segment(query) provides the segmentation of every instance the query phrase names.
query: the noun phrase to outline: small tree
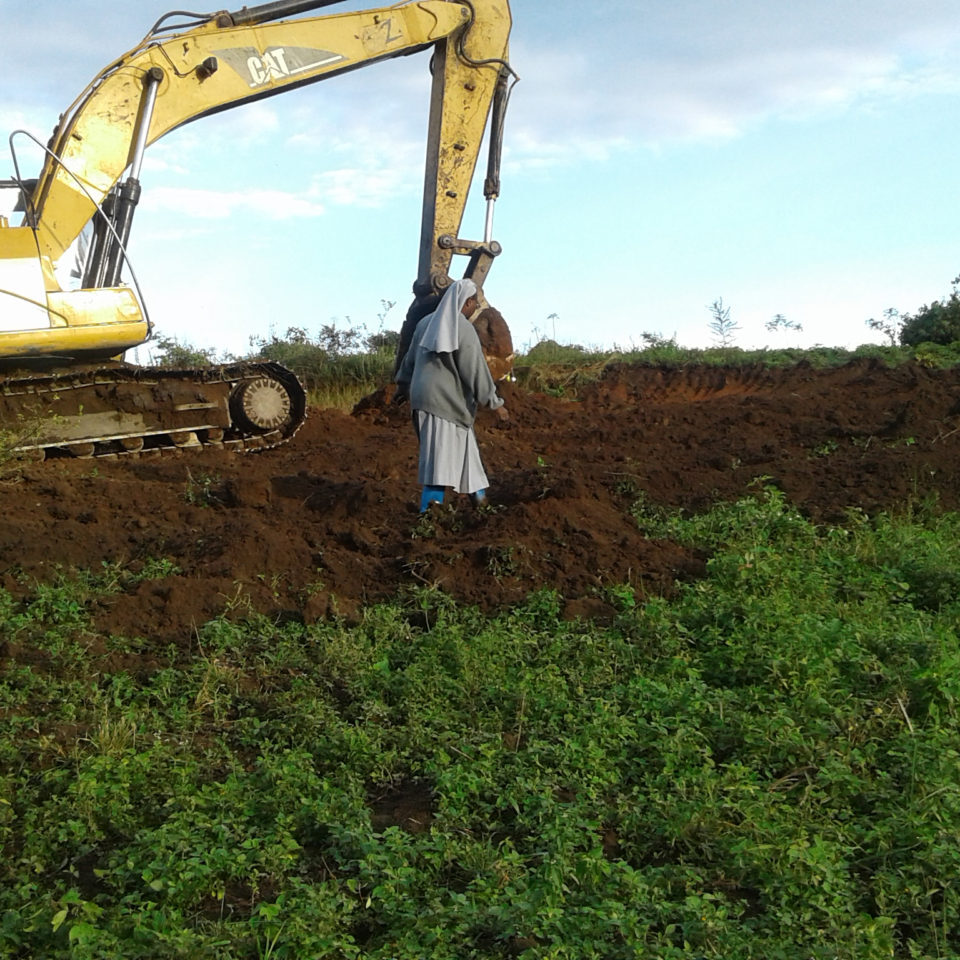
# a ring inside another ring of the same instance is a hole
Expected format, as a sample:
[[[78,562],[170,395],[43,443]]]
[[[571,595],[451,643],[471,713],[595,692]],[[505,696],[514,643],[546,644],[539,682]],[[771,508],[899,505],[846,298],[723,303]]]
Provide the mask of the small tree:
[[[900,317],[899,311],[894,308],[888,308],[884,310],[884,320],[879,320],[872,318],[866,321],[867,327],[887,337],[890,346],[896,346],[901,339],[904,319]]]
[[[772,333],[783,330],[788,331],[801,332],[803,328],[800,323],[788,320],[784,315],[778,313],[769,321],[765,325],[766,330]]]
[[[372,353],[396,353],[400,339],[400,331],[384,330],[384,325],[388,315],[397,302],[381,299],[381,311],[377,314],[378,324],[377,331],[367,336],[364,341],[365,348]]]
[[[952,291],[948,297],[924,306],[913,315],[904,315],[899,333],[900,344],[912,346],[925,342],[930,342],[945,345],[960,341],[960,275],[952,280]]]
[[[671,337],[667,337],[658,332],[644,331],[639,335],[644,345],[644,349],[656,349],[667,348],[676,349],[680,346],[677,343],[675,334]]]
[[[722,298],[718,298],[708,308],[712,317],[709,327],[718,345],[722,348],[728,348],[734,345],[734,333],[741,328],[730,318],[730,308],[724,305]]]
[[[373,353],[384,353],[395,354],[400,340],[400,335],[399,331],[387,330],[382,330],[366,336],[365,343],[366,349]]]
[[[317,346],[331,357],[339,357],[356,352],[359,348],[362,335],[360,329],[354,327],[340,328],[334,322],[320,327],[316,341]],[[345,318],[349,322],[350,318]]]

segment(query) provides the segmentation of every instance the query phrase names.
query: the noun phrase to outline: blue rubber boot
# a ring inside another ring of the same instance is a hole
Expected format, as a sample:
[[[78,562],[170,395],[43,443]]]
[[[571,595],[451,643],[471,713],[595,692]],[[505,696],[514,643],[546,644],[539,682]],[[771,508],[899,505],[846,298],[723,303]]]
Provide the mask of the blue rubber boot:
[[[486,489],[480,489],[471,494],[471,498],[475,507],[478,507],[486,501]]]
[[[420,503],[420,512],[425,513],[428,509],[431,503],[437,503],[441,504],[444,502],[445,488],[441,486],[424,485]]]

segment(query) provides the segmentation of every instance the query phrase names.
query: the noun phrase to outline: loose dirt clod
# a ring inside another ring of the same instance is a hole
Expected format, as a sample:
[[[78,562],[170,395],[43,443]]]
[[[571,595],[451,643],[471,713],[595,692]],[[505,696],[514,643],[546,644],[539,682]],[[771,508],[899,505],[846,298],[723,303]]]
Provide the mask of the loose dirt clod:
[[[859,361],[823,372],[803,364],[787,370],[614,366],[575,403],[503,386],[513,425],[499,430],[490,414],[478,418],[477,434],[492,483],[489,506],[476,512],[463,497],[421,519],[417,513],[416,446],[407,408],[387,403],[388,390],[365,400],[353,414],[316,409],[291,444],[255,455],[189,454],[159,461],[57,461],[25,466],[17,483],[4,483],[0,538],[1,583],[13,591],[53,577],[59,567],[98,568],[103,560],[136,566],[149,559],[170,558],[180,572],[141,584],[97,611],[97,628],[107,633],[189,645],[196,626],[225,610],[293,617],[354,616],[363,604],[392,597],[405,588],[431,585],[488,611],[521,600],[532,588],[555,587],[572,615],[603,616],[605,587],[629,582],[645,594],[670,593],[676,581],[700,575],[704,558],[672,542],[647,540],[637,531],[627,511],[634,500],[694,511],[748,494],[756,477],[766,477],[814,519],[841,521],[852,506],[874,512],[933,494],[951,510],[960,501],[960,372]]]

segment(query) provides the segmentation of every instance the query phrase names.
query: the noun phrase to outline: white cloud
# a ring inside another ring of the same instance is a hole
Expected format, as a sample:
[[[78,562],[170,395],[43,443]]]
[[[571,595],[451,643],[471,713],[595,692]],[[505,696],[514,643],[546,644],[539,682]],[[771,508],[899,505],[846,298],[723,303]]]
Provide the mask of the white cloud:
[[[504,169],[516,174],[527,171],[540,173],[552,170],[560,170],[585,161],[603,163],[632,149],[631,141],[623,136],[590,138],[582,134],[575,133],[563,142],[543,136],[542,131],[528,126],[522,128],[510,130],[504,147],[503,162]]]
[[[875,107],[890,99],[958,91],[960,84],[960,24],[952,4],[928,0],[906,6],[889,0],[868,5],[809,0],[802,5],[773,4],[768,0],[732,0],[705,5],[697,0],[679,0],[668,5],[631,0],[597,0],[591,16],[577,28],[570,5],[554,4],[549,10],[515,9],[513,60],[524,81],[517,88],[508,129],[529,128],[531,140],[627,137],[636,144],[656,145],[675,140],[732,138],[774,117],[809,119],[830,111]]]
[[[278,113],[279,103],[273,100],[250,103],[238,108],[223,117],[223,122],[230,132],[233,148],[248,149],[262,146],[266,142],[276,142],[278,132],[281,131],[282,122]],[[197,122],[204,126],[209,126],[209,118],[204,118]],[[204,133],[199,126],[196,134],[204,138]]]
[[[296,218],[310,218],[322,216],[325,211],[323,204],[309,197],[275,190],[225,191],[169,187],[160,187],[144,193],[143,209],[177,215],[185,218],[207,220],[211,219],[222,220],[238,214],[251,214],[273,220],[286,220]]]
[[[380,207],[397,194],[398,190],[404,186],[403,179],[395,169],[344,168],[324,172],[315,176],[311,191],[330,203],[342,206]]]
[[[162,143],[153,147],[145,153],[143,165],[144,177],[148,179],[152,176],[163,175],[171,175],[184,176],[189,175],[189,168],[175,155],[174,151],[165,151]]]

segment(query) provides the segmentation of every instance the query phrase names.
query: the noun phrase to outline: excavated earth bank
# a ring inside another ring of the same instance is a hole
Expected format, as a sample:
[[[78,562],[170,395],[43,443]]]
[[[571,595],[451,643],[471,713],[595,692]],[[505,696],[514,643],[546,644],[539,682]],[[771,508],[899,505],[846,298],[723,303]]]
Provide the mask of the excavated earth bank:
[[[532,589],[550,587],[560,591],[568,616],[604,616],[603,587],[629,582],[645,594],[669,594],[677,581],[700,576],[705,558],[669,541],[649,541],[637,532],[627,510],[640,494],[649,502],[694,511],[747,494],[756,477],[767,477],[814,520],[841,521],[851,506],[874,512],[935,493],[944,509],[957,509],[960,496],[960,370],[932,370],[913,365],[892,369],[865,359],[825,372],[803,364],[790,369],[614,366],[575,403],[505,385],[503,390],[514,424],[501,430],[489,414],[481,414],[476,430],[492,482],[490,509],[477,513],[463,497],[424,523],[417,514],[416,447],[407,409],[388,404],[389,389],[364,400],[352,414],[317,409],[289,445],[255,454],[200,453],[153,460],[59,460],[26,466],[19,477],[0,483],[4,504],[0,525],[0,584],[17,595],[71,567],[99,570],[104,560],[138,568],[149,559],[169,558],[180,572],[144,583],[98,607],[95,626],[104,633],[189,646],[198,625],[226,611],[241,615],[250,610],[309,621],[332,614],[352,618],[363,604],[391,598],[412,586],[435,585],[461,601],[491,610],[519,601]]]

